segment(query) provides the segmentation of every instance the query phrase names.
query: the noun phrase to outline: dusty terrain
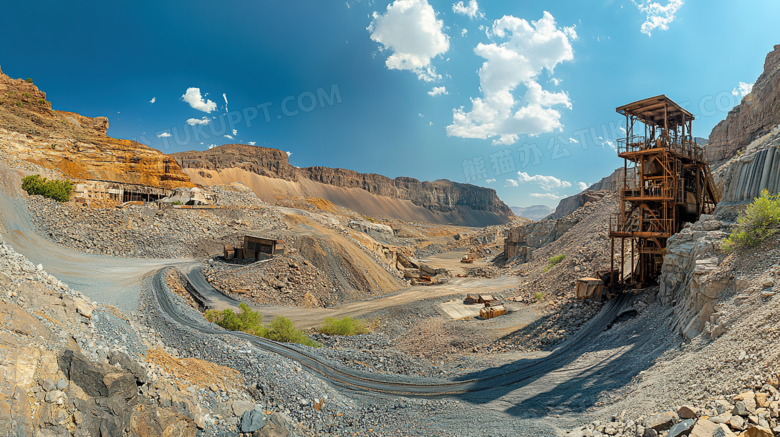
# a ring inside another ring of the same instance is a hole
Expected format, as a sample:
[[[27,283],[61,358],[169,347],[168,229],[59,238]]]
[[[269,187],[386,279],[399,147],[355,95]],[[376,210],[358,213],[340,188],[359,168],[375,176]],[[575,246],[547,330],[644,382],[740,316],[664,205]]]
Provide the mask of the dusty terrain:
[[[777,437],[780,433],[779,315],[780,237],[776,234],[757,248],[725,254],[720,247],[752,192],[776,182],[777,133],[751,143],[723,126],[746,124],[747,107],[737,110],[710,137],[720,139],[711,151],[725,160],[718,174],[729,201],[669,239],[659,284],[605,303],[574,299],[574,282],[609,264],[608,217],[618,204],[615,193],[589,192],[561,204],[553,220],[538,225],[512,216],[491,190],[476,190],[459,184],[387,178],[337,169],[291,167],[282,152],[268,149],[250,161],[243,146],[177,157],[185,172],[169,157],[131,142],[106,137],[107,120],[51,110],[44,94],[31,84],[0,77],[0,144],[0,346],[0,368],[7,382],[0,392],[0,427],[20,430],[17,435],[112,435],[250,436],[289,435],[704,436]],[[157,203],[118,205],[58,203],[22,193],[21,177],[31,174],[106,179],[170,187],[203,183],[218,199],[207,209],[162,209]],[[269,320],[284,315],[322,344],[320,348],[275,343],[227,332],[205,320],[198,299],[204,298],[217,309],[232,308],[245,301]],[[222,257],[222,243],[236,244],[247,232],[284,240],[285,253],[257,263],[228,261]],[[506,306],[508,314],[487,321],[473,314],[454,318],[446,306],[455,307],[470,293],[491,294]],[[769,114],[752,125],[759,134],[771,128],[776,52],[750,101]],[[364,320],[372,332],[346,338],[316,332],[325,318],[348,316]],[[504,238],[526,229],[535,243],[507,257]],[[446,281],[416,286],[406,274],[425,265]],[[464,254],[476,258],[473,264],[459,263]],[[737,146],[746,152],[727,160]]]
[[[320,198],[370,217],[387,218],[441,224],[452,224],[470,226],[483,226],[509,223],[515,215],[497,196],[494,190],[445,180],[423,182],[407,177],[392,179],[377,174],[364,174],[349,170],[320,167],[296,168],[289,164],[287,155],[280,150],[237,144],[230,144],[199,152],[194,151],[172,154],[194,183],[209,186],[240,182],[249,187],[264,201],[272,203],[287,199]]]

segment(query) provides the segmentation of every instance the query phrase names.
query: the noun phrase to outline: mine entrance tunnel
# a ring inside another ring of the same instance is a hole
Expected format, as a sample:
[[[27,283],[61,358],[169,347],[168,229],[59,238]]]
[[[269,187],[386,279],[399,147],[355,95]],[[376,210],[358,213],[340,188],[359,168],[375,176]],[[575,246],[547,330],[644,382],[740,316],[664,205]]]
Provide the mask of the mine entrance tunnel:
[[[617,112],[626,117],[626,137],[618,140],[617,148],[618,156],[624,159],[622,183],[618,183],[619,204],[617,212],[612,215],[609,227],[611,264],[607,281],[609,290],[622,290],[640,288],[655,282],[659,276],[668,238],[681,230],[685,224],[697,221],[701,214],[711,213],[718,201],[709,166],[703,159],[703,149],[694,142],[691,133],[694,116],[663,94],[616,108]]]

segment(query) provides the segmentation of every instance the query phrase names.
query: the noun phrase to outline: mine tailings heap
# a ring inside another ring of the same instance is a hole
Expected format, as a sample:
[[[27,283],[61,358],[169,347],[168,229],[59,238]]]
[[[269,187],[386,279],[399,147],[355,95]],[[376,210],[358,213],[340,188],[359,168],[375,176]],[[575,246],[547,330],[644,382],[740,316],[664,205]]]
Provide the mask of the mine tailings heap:
[[[624,159],[623,184],[619,189],[619,211],[610,218],[611,266],[607,280],[611,291],[641,288],[655,282],[660,274],[668,238],[681,230],[685,223],[695,223],[702,214],[709,214],[716,206],[718,199],[708,164],[703,157],[703,151],[691,137],[691,126],[695,117],[663,94],[616,108],[617,112],[626,116],[626,139],[618,139],[618,156]]]

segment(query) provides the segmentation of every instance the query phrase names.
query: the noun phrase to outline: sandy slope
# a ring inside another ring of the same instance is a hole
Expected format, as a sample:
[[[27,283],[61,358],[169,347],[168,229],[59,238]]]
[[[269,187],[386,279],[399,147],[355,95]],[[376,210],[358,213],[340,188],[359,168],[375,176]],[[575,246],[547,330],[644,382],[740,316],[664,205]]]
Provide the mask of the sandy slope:
[[[266,177],[239,168],[231,168],[218,171],[198,169],[184,169],[194,183],[206,186],[239,182],[249,187],[263,200],[273,204],[280,198],[311,197],[323,198],[339,206],[353,210],[370,217],[377,217],[413,221],[420,221],[438,224],[453,224],[469,226],[483,226],[504,224],[506,219],[496,214],[484,211],[477,211],[467,207],[457,207],[455,212],[447,213],[435,213],[408,200],[393,199],[385,196],[378,196],[358,188],[341,188],[301,178],[299,182],[293,182],[282,179]]]

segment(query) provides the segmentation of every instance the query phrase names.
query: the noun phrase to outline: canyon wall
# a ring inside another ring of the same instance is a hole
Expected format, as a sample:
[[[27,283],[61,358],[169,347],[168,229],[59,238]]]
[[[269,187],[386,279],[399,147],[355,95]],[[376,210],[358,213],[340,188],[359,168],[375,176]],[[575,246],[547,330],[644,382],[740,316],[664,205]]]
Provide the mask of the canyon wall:
[[[597,201],[603,198],[607,193],[607,191],[590,191],[590,189],[574,195],[567,197],[561,200],[553,213],[545,218],[547,220],[554,220],[566,217],[587,203]]]
[[[514,216],[510,209],[497,196],[495,190],[443,180],[431,182],[422,182],[414,178],[400,177],[393,179],[381,175],[359,173],[351,170],[323,167],[297,168],[289,164],[287,154],[279,150],[240,144],[230,144],[203,151],[182,152],[171,155],[195,182],[207,185],[236,181],[244,183],[251,188],[265,201],[274,202],[279,198],[307,196],[324,198],[340,206],[371,216],[415,221],[472,226],[484,226],[508,223]]]
[[[721,121],[711,132],[705,151],[705,159],[716,168],[732,157],[742,148],[746,146],[754,140],[772,131],[780,122],[780,45],[776,45],[773,51],[766,56],[763,72],[756,81],[750,94],[744,97],[741,103],[732,109],[725,120]]]
[[[12,79],[0,71],[0,156],[6,159],[19,159],[35,163],[44,167],[61,171],[64,177],[75,179],[95,179],[139,184],[170,189],[183,186],[188,187],[194,186],[172,158],[159,151],[133,141],[112,138],[106,135],[109,124],[106,117],[91,118],[70,112],[53,110],[44,92],[39,90],[34,84],[21,79]]]
[[[722,193],[720,202],[742,202],[751,201],[758,196],[765,188],[772,194],[780,193],[780,133],[775,133],[759,140],[754,143],[762,143],[754,148],[752,143],[745,153],[733,158],[719,169],[715,176],[716,185]]]

